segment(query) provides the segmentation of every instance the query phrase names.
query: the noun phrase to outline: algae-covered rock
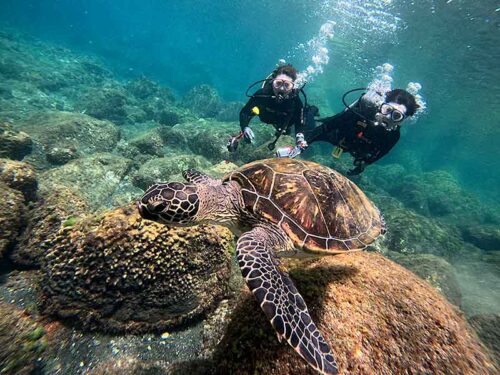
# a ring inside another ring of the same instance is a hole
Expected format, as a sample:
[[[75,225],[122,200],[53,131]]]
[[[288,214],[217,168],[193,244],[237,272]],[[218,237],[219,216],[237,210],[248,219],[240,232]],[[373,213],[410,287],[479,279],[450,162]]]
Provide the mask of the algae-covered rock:
[[[418,214],[404,206],[394,198],[376,196],[372,196],[374,201],[383,213],[387,226],[387,232],[381,242],[382,247],[402,253],[426,253],[444,257],[447,259],[454,259],[467,249],[466,244],[461,240],[459,231],[454,227],[448,225],[436,219],[428,218]]]
[[[372,179],[374,184],[382,188],[418,213],[430,217],[440,217],[451,223],[469,222],[482,223],[488,221],[499,222],[499,217],[492,212],[489,208],[482,204],[478,198],[464,189],[453,175],[443,170],[414,174],[409,174],[401,165],[393,164],[388,166],[369,168],[366,175]]]
[[[197,121],[182,123],[168,129],[164,129],[160,130],[165,143],[169,145],[173,142],[184,149],[188,148],[192,152],[202,156],[215,163],[225,160],[237,161],[239,163],[244,163],[273,156],[274,152],[269,150],[266,145],[274,139],[274,131],[272,126],[256,124],[253,128],[256,137],[254,144],[248,144],[241,139],[237,151],[233,153],[229,153],[227,149],[227,141],[233,135],[237,135],[240,131],[238,123],[223,122],[212,120]],[[286,140],[286,137],[282,137],[281,142],[291,144],[291,140]]]
[[[41,259],[49,249],[50,240],[58,233],[61,228],[73,226],[79,220],[89,211],[87,203],[72,190],[69,188],[60,186],[45,193],[38,202],[36,206],[27,213],[27,227],[20,237],[17,245],[10,256],[11,260],[16,264],[26,267],[39,267]]]
[[[0,301],[0,373],[11,375],[25,375],[38,373],[41,369],[38,359],[44,351],[46,347],[43,328],[32,319],[24,311]]]
[[[18,191],[11,188],[0,181],[0,261],[2,260],[5,254],[9,249],[15,243],[16,239],[19,234],[24,222],[24,216],[25,212],[24,199],[23,195]]]
[[[60,112],[49,111],[47,112],[40,112],[30,117],[20,125],[33,139],[41,145],[46,157],[51,164],[59,165],[67,162],[72,159],[98,152],[109,152],[113,150],[117,143],[120,137],[119,129],[113,124],[107,121],[102,121],[83,114],[78,113]]]
[[[164,156],[164,152],[163,147],[164,147],[163,140],[157,129],[153,129],[139,135],[135,137],[129,141],[129,145],[136,148],[139,152],[143,154],[147,154],[161,157]]]
[[[455,271],[452,265],[442,258],[431,254],[403,254],[395,252],[389,252],[388,255],[390,259],[410,270],[423,279],[427,281],[447,298],[451,302],[460,308],[461,302],[461,293]]]
[[[162,87],[156,82],[153,81],[144,76],[138,78],[129,82],[125,85],[125,89],[137,99],[144,100],[159,97],[163,98],[171,102],[175,102],[175,98],[172,93],[168,88]]]
[[[143,164],[138,171],[133,177],[133,181],[134,185],[144,190],[145,190],[154,183],[166,181],[176,178],[180,178],[181,173],[185,170],[192,168],[203,170],[209,167],[210,165],[207,160],[202,157],[197,155],[181,154],[175,154],[172,156],[152,159]]]
[[[8,158],[16,160],[22,160],[24,156],[28,155],[32,150],[32,141],[29,135],[24,132],[20,131],[16,131],[12,129],[12,127],[6,124],[0,124],[0,158]]]
[[[292,269],[290,273],[299,291],[306,301],[313,319],[332,348],[342,374],[404,374],[410,372],[417,374],[497,374],[489,356],[456,308],[444,299],[434,288],[408,271],[376,253],[366,253],[362,252],[329,257]],[[217,373],[294,375],[317,374],[287,343],[279,343],[273,330],[249,291],[245,291],[228,321],[227,331],[214,356]]]
[[[228,122],[235,122],[239,120],[239,114],[245,103],[235,102],[224,102],[219,105],[219,110],[215,118],[219,121]]]
[[[182,100],[181,104],[185,107],[190,109],[194,113],[199,116],[204,117],[214,117],[218,114],[221,101],[219,96],[216,90],[208,85],[202,84],[194,87],[186,93]]]
[[[98,153],[91,156],[74,160],[64,165],[45,172],[40,175],[39,189],[42,194],[47,195],[61,187],[65,187],[74,191],[76,196],[83,199],[88,205],[90,210],[97,210],[105,207],[109,207],[113,195],[119,188],[131,166],[131,160],[116,155],[105,153]]]
[[[43,261],[42,303],[41,307],[44,313],[67,319],[87,329],[114,332],[122,331],[135,332],[150,330],[160,332],[177,325],[185,323],[212,309],[226,292],[230,265],[229,248],[233,246],[233,235],[225,228],[213,226],[200,226],[184,228],[169,228],[163,225],[141,219],[134,204],[77,223],[72,227],[65,230],[52,240],[50,251]]]
[[[484,250],[500,250],[500,227],[497,225],[468,225],[461,228],[461,230],[463,239]]]
[[[91,88],[84,92],[77,103],[76,108],[80,111],[101,120],[108,120],[118,124],[122,124],[126,122],[127,116],[127,111],[126,107],[128,103],[128,99],[127,94],[124,88],[116,84],[109,83],[100,87]]]
[[[480,314],[469,318],[470,325],[475,329],[483,343],[489,348],[496,361],[498,367],[500,367],[500,315],[496,314]]]
[[[38,186],[36,173],[33,167],[27,163],[6,159],[0,159],[0,181],[4,183],[8,186],[23,193],[24,197],[28,200],[35,200]]]

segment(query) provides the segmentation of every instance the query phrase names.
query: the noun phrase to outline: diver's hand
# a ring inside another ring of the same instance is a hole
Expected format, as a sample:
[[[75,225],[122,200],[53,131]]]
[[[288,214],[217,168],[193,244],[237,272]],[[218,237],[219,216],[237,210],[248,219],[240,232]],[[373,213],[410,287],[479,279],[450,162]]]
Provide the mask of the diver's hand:
[[[357,164],[355,160],[355,163],[356,167],[347,171],[345,175],[352,176],[358,175],[364,171],[365,167],[366,164],[363,162],[357,162]]]
[[[308,143],[305,141],[304,136],[302,133],[297,133],[296,136],[296,145],[300,150],[304,150],[308,147]]]
[[[253,143],[255,139],[255,137],[254,133],[251,128],[247,126],[243,130],[243,136],[245,140],[249,143]]]

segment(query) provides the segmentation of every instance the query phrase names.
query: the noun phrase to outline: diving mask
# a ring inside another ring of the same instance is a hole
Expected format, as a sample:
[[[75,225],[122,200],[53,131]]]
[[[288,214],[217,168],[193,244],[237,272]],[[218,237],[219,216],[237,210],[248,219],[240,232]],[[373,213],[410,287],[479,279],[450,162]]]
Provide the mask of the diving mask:
[[[383,103],[380,107],[375,117],[377,122],[389,130],[392,130],[399,126],[399,125],[406,117],[406,107],[402,104],[390,102],[391,103]]]
[[[390,104],[386,103],[383,103],[380,107],[380,113],[385,116],[390,115],[392,121],[396,122],[400,122],[405,118],[405,114]],[[406,113],[406,109],[405,107],[405,111]],[[400,106],[404,107],[403,105]]]
[[[289,92],[294,88],[294,84],[293,82],[289,80],[279,79],[274,79],[272,82],[273,88],[274,90],[282,92]]]

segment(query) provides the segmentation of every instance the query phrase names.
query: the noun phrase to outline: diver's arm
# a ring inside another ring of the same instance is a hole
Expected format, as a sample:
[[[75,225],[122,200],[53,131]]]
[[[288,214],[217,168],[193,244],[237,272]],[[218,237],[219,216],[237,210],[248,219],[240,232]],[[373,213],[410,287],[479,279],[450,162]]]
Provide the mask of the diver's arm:
[[[256,106],[256,99],[252,97],[248,101],[242,109],[241,109],[239,117],[240,127],[242,131],[248,126],[251,120],[255,115],[255,114],[256,113],[252,112],[252,108]]]

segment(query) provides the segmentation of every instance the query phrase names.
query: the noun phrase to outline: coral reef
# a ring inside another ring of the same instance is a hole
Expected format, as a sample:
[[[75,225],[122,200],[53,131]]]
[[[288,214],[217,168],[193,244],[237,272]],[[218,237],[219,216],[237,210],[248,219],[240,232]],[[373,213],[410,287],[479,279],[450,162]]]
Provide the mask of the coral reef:
[[[25,267],[38,267],[40,264],[40,260],[49,249],[50,240],[58,233],[61,228],[72,226],[77,221],[82,219],[89,210],[88,206],[83,199],[79,197],[70,188],[62,187],[58,187],[43,195],[34,208],[30,210],[27,216],[27,228],[20,237],[17,245],[10,255],[11,260],[17,265]]]
[[[1,261],[5,254],[15,242],[16,239],[23,225],[24,221],[25,208],[24,203],[24,198],[20,192],[9,187],[0,181],[0,229],[1,227],[0,236],[0,259]]]
[[[390,252],[386,255],[392,260],[410,270],[420,277],[428,282],[445,296],[452,303],[459,307],[461,303],[461,292],[453,266],[442,258],[431,254],[403,254],[395,252]]]
[[[9,124],[4,124],[0,123],[0,158],[7,158],[17,160],[22,160],[24,156],[28,155],[32,150],[32,141],[30,137],[27,133],[21,131],[17,131],[13,130]]]
[[[77,197],[82,198],[88,205],[90,210],[94,211],[105,207],[109,207],[113,195],[119,188],[131,165],[131,161],[123,157],[107,153],[96,153],[91,156],[74,160],[60,167],[52,169],[41,174],[40,177],[39,189],[41,194],[48,195],[61,187],[65,187],[71,189]]]
[[[19,125],[23,129],[28,132],[33,139],[40,145],[45,156],[48,162],[54,165],[59,165],[64,164],[73,159],[93,154],[97,152],[111,152],[116,145],[120,137],[120,132],[118,128],[110,122],[97,120],[89,116],[82,114],[66,112],[47,111],[43,111],[34,114]],[[43,165],[43,161],[38,160],[36,164]]]
[[[226,292],[229,275],[229,249],[233,246],[233,235],[223,227],[203,226],[184,228],[171,228],[141,219],[134,204],[77,223],[67,228],[51,241],[50,250],[44,259],[42,266],[44,277],[41,285],[43,296],[41,308],[44,313],[75,321],[85,329],[97,329],[108,332],[139,332],[149,330],[160,332],[191,320],[212,309]]]
[[[320,259],[303,268],[295,268],[290,272],[295,281],[323,335],[331,345],[342,373],[369,374],[377,373],[384,374],[406,373],[410,367],[413,373],[452,374],[495,374],[496,370],[486,352],[458,311],[430,286],[403,268],[375,253],[355,253]],[[279,343],[269,323],[261,312],[251,293],[245,292],[230,318],[226,334],[215,353],[216,372],[246,374],[311,374],[316,373],[285,343]]]
[[[455,259],[468,250],[467,246],[461,239],[458,229],[443,223],[436,219],[424,217],[407,208],[394,198],[377,196],[371,195],[383,214],[386,221],[388,230],[386,235],[381,242],[383,247],[390,250],[405,253],[426,253],[444,257],[450,260]]]
[[[186,93],[181,102],[184,107],[189,108],[197,115],[201,117],[215,117],[219,113],[221,100],[218,94],[215,89],[205,84],[194,87]]]
[[[40,356],[44,351],[46,347],[43,328],[39,325],[24,311],[2,302],[0,302],[0,373],[10,375],[25,375],[37,373],[36,371],[40,371],[40,364],[38,360]]]
[[[134,185],[144,190],[155,183],[160,182],[164,182],[170,180],[183,180],[181,175],[182,171],[192,168],[204,170],[210,166],[207,160],[200,156],[187,154],[176,154],[168,157],[152,159],[142,165],[133,178]]]
[[[35,200],[38,186],[36,173],[31,165],[23,162],[6,159],[0,159],[0,181],[4,183],[11,188],[22,192],[26,200]]]
[[[484,250],[500,250],[500,229],[498,225],[469,225],[461,228],[462,230],[462,235],[464,240]]]
[[[500,368],[500,315],[494,314],[484,314],[482,315],[476,315],[470,318],[469,321],[472,327],[474,327],[483,343],[489,348],[495,359],[498,367]]]
[[[219,105],[219,110],[216,116],[215,115],[216,120],[224,122],[235,122],[239,120],[239,114],[245,103],[237,102],[230,102],[226,103],[224,102]]]
[[[401,201],[409,208],[424,216],[442,218],[451,223],[492,221],[499,224],[500,218],[474,196],[465,190],[451,174],[442,170],[422,173],[417,175],[411,174],[399,165],[380,166],[373,166],[366,172],[374,184],[382,188]]]
[[[151,155],[160,157],[164,156],[164,151],[163,149],[164,145],[162,137],[157,129],[155,129],[142,133],[129,141],[128,146],[137,149],[136,155],[141,154]]]

